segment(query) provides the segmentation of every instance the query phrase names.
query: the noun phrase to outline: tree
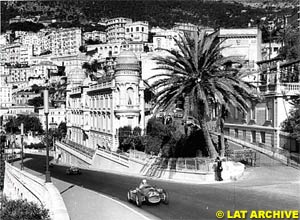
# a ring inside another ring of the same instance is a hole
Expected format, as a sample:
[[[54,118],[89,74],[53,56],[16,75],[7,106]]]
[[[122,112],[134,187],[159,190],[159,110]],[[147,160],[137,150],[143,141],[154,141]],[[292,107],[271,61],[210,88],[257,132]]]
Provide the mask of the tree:
[[[43,106],[43,98],[40,96],[36,97],[32,98],[34,99],[29,99],[28,101],[28,105],[34,106],[35,108],[36,109],[41,106]]]
[[[87,47],[83,45],[82,44],[79,48],[79,50],[82,54],[83,53],[87,52]]]
[[[36,203],[25,201],[27,200],[7,200],[5,197],[2,202],[2,206],[3,208],[0,213],[0,219],[5,220],[13,220],[11,219],[20,220],[22,219],[27,220],[50,220],[49,210],[48,210],[43,207],[38,206]]]
[[[235,75],[233,71],[226,69],[222,64],[223,60],[219,52],[224,48],[220,47],[222,42],[218,38],[218,31],[208,35],[204,32],[198,32],[195,36],[187,35],[181,36],[180,39],[174,39],[180,50],[168,49],[163,49],[168,54],[165,56],[158,56],[153,58],[159,66],[154,69],[164,71],[148,79],[154,81],[151,85],[152,90],[157,92],[155,96],[156,110],[169,108],[175,104],[177,100],[184,96],[188,110],[187,112],[199,120],[200,126],[203,132],[205,143],[211,158],[217,157],[217,152],[212,142],[208,128],[207,121],[209,117],[210,110],[210,106],[217,103],[226,105],[230,104],[246,112],[249,107],[247,99],[251,97],[250,91],[248,83],[243,82]]]
[[[96,80],[96,76],[94,75],[98,72],[96,71],[103,69],[102,66],[102,64],[96,60],[94,60],[90,63],[86,62],[83,63],[82,68],[85,69],[86,75],[86,76],[91,78],[91,80]]]
[[[289,114],[289,117],[283,122],[282,122],[281,126],[284,131],[291,133],[293,137],[297,139],[297,141],[300,141],[300,96],[297,96],[292,99],[291,103],[294,107],[291,110]]]
[[[42,126],[40,121],[37,117],[26,115],[20,115],[16,118],[11,118],[5,125],[7,133],[12,131],[13,133],[21,131],[20,130],[19,128],[22,122],[24,125],[24,132],[32,131],[35,132],[42,133],[43,131]]]

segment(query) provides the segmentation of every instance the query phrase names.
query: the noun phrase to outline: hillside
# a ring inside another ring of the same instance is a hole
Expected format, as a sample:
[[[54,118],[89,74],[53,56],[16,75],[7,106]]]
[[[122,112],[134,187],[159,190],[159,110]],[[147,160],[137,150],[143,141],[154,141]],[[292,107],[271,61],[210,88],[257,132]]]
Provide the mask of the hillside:
[[[66,22],[75,26],[81,26],[97,22],[102,18],[109,18],[121,16],[125,17],[129,17],[135,20],[147,20],[151,26],[171,27],[176,22],[188,22],[200,25],[214,27],[247,27],[251,20],[252,25],[256,25],[261,17],[270,17],[275,16],[274,8],[253,8],[237,3],[229,3],[210,1],[198,1],[194,0],[188,1],[154,1],[150,0],[146,1],[135,1],[131,0],[117,1],[91,1],[78,1],[62,0],[60,1],[34,1],[1,2],[1,22],[2,32],[8,28],[8,23],[9,19],[19,15],[23,17],[34,16],[38,15],[46,19],[57,19],[59,23]],[[281,11],[276,10],[276,17],[286,13],[288,9],[282,9]]]

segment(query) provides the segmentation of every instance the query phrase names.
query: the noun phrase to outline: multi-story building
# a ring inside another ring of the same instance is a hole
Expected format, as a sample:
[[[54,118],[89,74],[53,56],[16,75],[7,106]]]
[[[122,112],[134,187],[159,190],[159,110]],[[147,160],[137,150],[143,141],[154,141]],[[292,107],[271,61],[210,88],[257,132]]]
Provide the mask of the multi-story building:
[[[0,105],[1,109],[3,107],[10,107],[12,104],[12,86],[10,85],[1,85],[0,88]]]
[[[49,49],[52,53],[52,55],[57,56],[70,55],[74,55],[79,53],[79,48],[82,44],[82,40],[81,29],[77,28],[71,28],[65,29],[48,29],[49,33],[46,32],[45,37],[41,40],[45,41],[42,46],[44,50],[45,50]]]
[[[49,107],[48,122],[48,128],[50,129],[54,129],[58,127],[61,122],[66,122],[66,109],[65,105],[61,105],[61,106],[56,108],[52,107]],[[44,112],[44,108],[40,108],[38,113],[43,129],[46,129],[46,120]]]
[[[138,42],[148,42],[149,29],[149,25],[148,22],[144,21],[136,21],[138,22],[134,22],[125,24],[125,39],[129,41]]]
[[[179,35],[183,33],[182,32],[173,30],[169,30],[159,29],[157,30],[152,30],[155,35],[153,37],[153,50],[166,49],[177,49],[178,47],[174,39],[179,39]]]
[[[291,141],[291,138],[286,133],[282,132],[281,123],[287,118],[292,107],[290,100],[293,97],[300,95],[300,60],[296,60],[292,62],[283,62],[277,59],[258,62],[259,68],[259,76],[257,80],[258,88],[261,95],[261,101],[252,103],[252,107],[247,114],[241,114],[238,110],[234,109],[231,110],[231,116],[226,120],[225,129],[225,133],[236,138],[238,138],[275,152],[285,149],[291,152],[299,152],[299,146],[297,146],[295,140]]]
[[[9,66],[4,68],[8,70],[9,75],[7,79],[7,83],[15,85],[20,84],[28,81],[28,78],[33,74],[31,73],[32,69],[28,66],[22,67],[11,67]]]
[[[14,93],[12,97],[13,101],[13,104],[18,105],[26,105],[28,104],[28,100],[32,99],[36,97],[40,97],[41,95],[37,93],[25,91],[22,91]]]
[[[32,78],[36,78],[45,79],[45,80],[50,78],[50,73],[59,71],[58,70],[57,65],[49,61],[41,61],[41,62],[35,65],[33,65],[29,68],[31,68],[31,73],[28,77],[29,79]]]
[[[83,54],[79,53],[81,54],[73,55],[69,55],[52,57],[51,60],[55,65],[60,66],[65,68],[65,72],[67,77],[68,83],[73,84],[78,84],[82,83],[82,82],[85,77],[85,73],[83,69],[82,68],[83,63],[90,61],[88,60],[89,58]]]
[[[1,63],[4,64],[8,64],[12,65],[19,64],[28,64],[33,53],[32,47],[26,46],[28,45],[23,45],[19,43],[15,43],[17,44],[11,44],[6,46],[1,49]]]
[[[92,59],[103,59],[109,57],[116,57],[123,51],[129,50],[133,52],[138,56],[142,53],[144,52],[144,43],[142,42],[118,42],[114,43],[110,43],[93,45],[89,45],[87,46],[87,50],[90,51],[97,49],[97,51],[92,57]]]
[[[102,43],[105,43],[106,41],[106,32],[102,31],[94,31],[90,32],[84,32],[83,34],[83,38],[85,41],[89,40],[98,41]]]
[[[221,45],[221,47],[225,47],[221,52],[224,57],[228,57],[232,56],[239,57],[244,61],[244,67],[250,69],[257,70],[258,68],[257,62],[262,60],[262,50],[261,52],[262,35],[261,31],[257,28],[230,29],[221,28],[219,31],[219,35],[220,39],[225,41]]]
[[[114,18],[107,20],[106,27],[107,37],[107,41],[110,42],[120,42],[124,40],[125,40],[125,25],[128,23],[132,23],[132,19],[121,17],[117,17],[119,18]]]
[[[67,92],[67,125],[68,129],[67,136],[69,140],[89,148],[96,149],[99,147],[104,147],[113,150],[117,150],[118,146],[118,128],[125,126],[140,127],[144,132],[145,124],[144,83],[141,77],[141,68],[138,60],[133,52],[127,51],[121,52],[116,61],[116,66],[112,78],[106,78],[95,83],[84,84]]]
[[[185,23],[175,22],[173,29],[179,31],[191,33],[189,32],[197,32],[198,30],[198,26],[190,23]]]

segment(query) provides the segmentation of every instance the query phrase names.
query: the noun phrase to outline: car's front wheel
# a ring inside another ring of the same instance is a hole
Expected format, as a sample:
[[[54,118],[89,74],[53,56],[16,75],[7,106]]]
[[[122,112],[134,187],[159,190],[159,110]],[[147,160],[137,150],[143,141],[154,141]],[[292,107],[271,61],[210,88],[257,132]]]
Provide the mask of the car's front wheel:
[[[162,196],[162,201],[164,204],[168,204],[169,202],[169,197],[168,193],[164,190],[163,189]]]
[[[135,202],[138,207],[141,207],[142,206],[142,202],[141,197],[139,194],[136,194],[135,198]]]

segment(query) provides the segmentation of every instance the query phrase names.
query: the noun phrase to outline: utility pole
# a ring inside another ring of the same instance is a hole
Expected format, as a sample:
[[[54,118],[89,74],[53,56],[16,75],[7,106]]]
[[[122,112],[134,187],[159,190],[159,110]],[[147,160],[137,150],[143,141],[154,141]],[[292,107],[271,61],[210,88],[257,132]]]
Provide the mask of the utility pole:
[[[49,141],[48,124],[49,106],[49,90],[47,89],[45,90],[44,91],[44,112],[45,116],[46,130],[46,164],[45,181],[46,183],[51,182],[51,180],[49,168]]]
[[[24,146],[23,144],[24,134],[24,125],[25,124],[21,123],[21,170],[25,169],[24,168],[23,160],[24,158],[23,159],[24,155],[24,148],[23,150]]]

